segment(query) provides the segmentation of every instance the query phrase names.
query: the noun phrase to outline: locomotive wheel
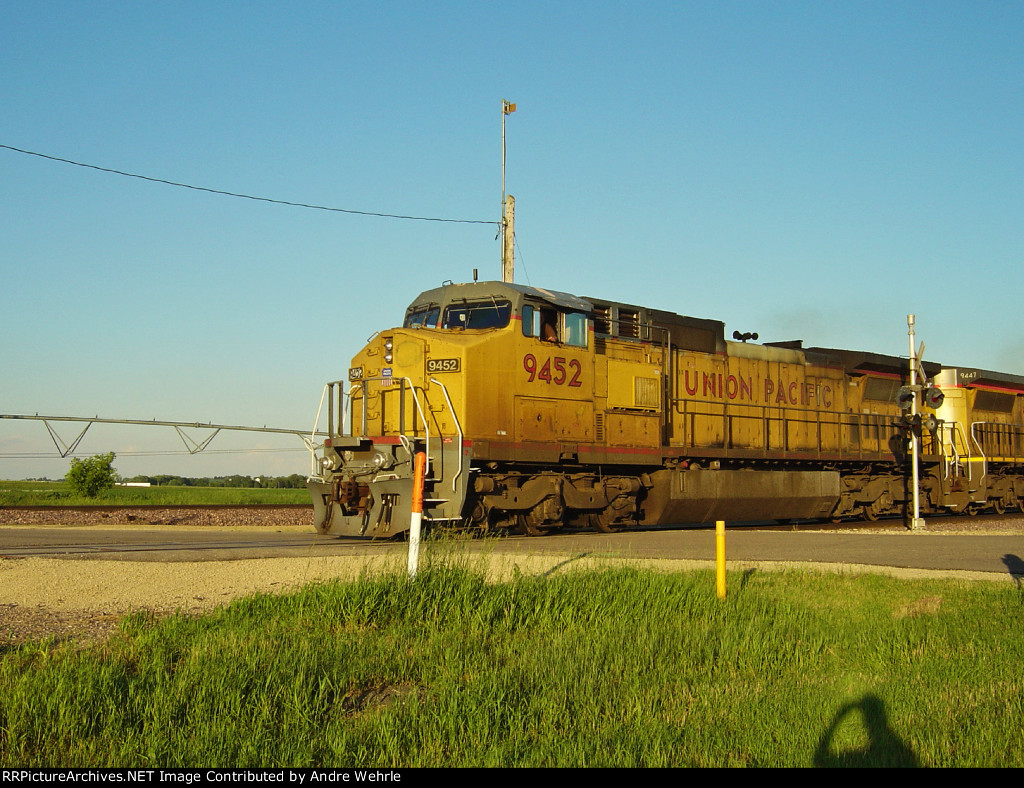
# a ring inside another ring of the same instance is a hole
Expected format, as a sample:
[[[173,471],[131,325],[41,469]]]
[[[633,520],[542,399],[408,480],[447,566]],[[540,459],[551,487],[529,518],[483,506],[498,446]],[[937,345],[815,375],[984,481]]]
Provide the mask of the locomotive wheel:
[[[964,513],[969,516],[974,516],[978,515],[981,509],[977,504],[971,503],[965,508]]]
[[[600,514],[591,514],[589,517],[590,525],[602,533],[614,533],[621,530],[621,526],[617,526],[610,523],[604,522]]]
[[[1005,514],[1006,508],[1005,502],[1001,499],[993,499],[992,503],[994,512],[998,515],[1002,515]]]
[[[517,515],[517,530],[526,535],[533,537],[546,535],[547,531],[532,524],[527,515]]]
[[[871,522],[877,521],[879,516],[874,503],[869,504],[864,504],[861,513],[864,519]]]

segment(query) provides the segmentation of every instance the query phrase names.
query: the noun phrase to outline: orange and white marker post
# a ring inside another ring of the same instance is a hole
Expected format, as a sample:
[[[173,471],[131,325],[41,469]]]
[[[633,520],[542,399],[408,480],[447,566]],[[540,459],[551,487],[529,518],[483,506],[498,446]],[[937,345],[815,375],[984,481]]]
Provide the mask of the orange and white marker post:
[[[413,488],[411,506],[410,541],[408,564],[408,572],[410,579],[414,578],[417,572],[423,501],[423,491],[426,463],[426,455],[422,452],[416,452],[414,461]]]

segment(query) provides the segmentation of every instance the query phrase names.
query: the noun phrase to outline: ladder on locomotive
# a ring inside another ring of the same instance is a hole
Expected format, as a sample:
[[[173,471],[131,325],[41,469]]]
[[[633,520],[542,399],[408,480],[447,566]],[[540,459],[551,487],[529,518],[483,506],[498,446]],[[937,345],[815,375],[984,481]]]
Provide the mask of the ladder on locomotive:
[[[956,421],[940,421],[938,425],[938,448],[943,459],[944,477],[947,482],[957,483],[962,480],[967,482],[969,491],[977,491],[987,471],[987,458],[973,429],[968,437],[961,423]]]

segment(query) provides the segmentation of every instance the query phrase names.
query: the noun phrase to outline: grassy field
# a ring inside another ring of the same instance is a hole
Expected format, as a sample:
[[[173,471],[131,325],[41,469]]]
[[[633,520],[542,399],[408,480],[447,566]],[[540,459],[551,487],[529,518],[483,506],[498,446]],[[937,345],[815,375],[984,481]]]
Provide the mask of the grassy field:
[[[63,481],[0,481],[0,506],[89,506],[176,505],[218,505],[310,504],[309,492],[305,489],[243,488],[186,486],[118,487],[93,498],[75,495]]]
[[[916,766],[939,767],[1024,766],[1024,647],[1019,631],[1024,605],[1022,590],[1011,583],[912,581],[880,577],[751,571],[730,576],[728,599],[715,598],[713,572],[664,574],[614,569],[486,583],[482,571],[451,558],[434,560],[410,583],[401,572],[354,583],[317,585],[291,596],[249,598],[203,618],[134,616],[105,644],[38,643],[0,650],[0,763],[60,766],[302,766],[395,767]]]

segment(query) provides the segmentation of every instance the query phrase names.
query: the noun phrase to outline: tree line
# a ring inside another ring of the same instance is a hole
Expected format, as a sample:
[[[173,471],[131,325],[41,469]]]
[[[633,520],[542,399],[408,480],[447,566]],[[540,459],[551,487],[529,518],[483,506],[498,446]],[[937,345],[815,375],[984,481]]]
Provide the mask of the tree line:
[[[122,480],[131,483],[148,483],[154,486],[226,487],[235,488],[294,488],[303,489],[306,485],[306,477],[299,474],[294,474],[276,477],[272,476],[253,476],[234,475],[210,477],[185,477],[174,475],[161,474],[152,476],[144,475],[138,475]]]
[[[65,478],[72,490],[88,497],[95,497],[102,492],[111,488],[118,482],[135,483],[146,483],[156,486],[220,487],[241,488],[294,488],[301,489],[305,487],[305,476],[298,474],[283,476],[251,476],[235,475],[191,478],[174,475],[138,475],[128,478],[121,478],[113,467],[116,454],[112,452],[83,459],[72,458],[70,468]]]

